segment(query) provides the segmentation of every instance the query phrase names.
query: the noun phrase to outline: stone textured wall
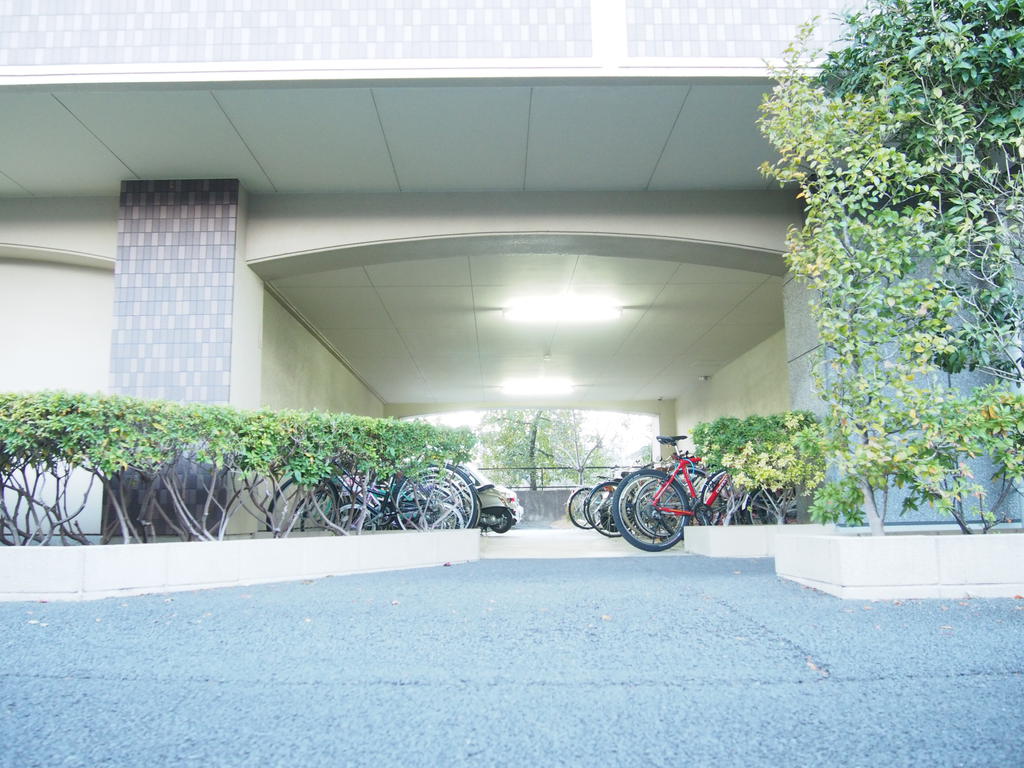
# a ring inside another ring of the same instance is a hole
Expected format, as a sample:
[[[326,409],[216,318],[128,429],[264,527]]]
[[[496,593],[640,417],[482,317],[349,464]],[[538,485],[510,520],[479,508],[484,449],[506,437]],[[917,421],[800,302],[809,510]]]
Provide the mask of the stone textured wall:
[[[193,180],[185,181],[123,181],[119,214],[114,299],[114,326],[111,350],[111,391],[120,394],[192,402],[227,403],[230,398],[233,295],[239,191],[238,180]]]
[[[794,409],[811,411],[820,416],[825,416],[825,406],[815,387],[813,368],[821,362],[822,351],[817,329],[809,304],[811,293],[805,286],[788,275],[783,288],[783,303],[784,307],[787,369],[791,402]]]

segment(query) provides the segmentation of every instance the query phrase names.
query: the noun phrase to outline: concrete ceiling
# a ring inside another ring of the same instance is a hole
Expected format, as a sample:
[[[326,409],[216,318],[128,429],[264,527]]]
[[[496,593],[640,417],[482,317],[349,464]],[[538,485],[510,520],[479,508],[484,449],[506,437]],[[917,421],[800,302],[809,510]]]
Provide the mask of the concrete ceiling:
[[[115,195],[123,178],[239,178],[252,193],[429,192],[467,190],[686,190],[767,188],[756,167],[771,154],[756,128],[757,106],[768,84],[578,84],[564,85],[494,84],[360,86],[337,84],[207,88],[136,86],[27,87],[0,91],[0,196]]]
[[[772,154],[756,128],[757,106],[768,84],[704,83],[581,83],[341,84],[238,86],[83,86],[0,89],[0,197],[115,195],[122,179],[236,178],[258,196],[383,192],[382,200],[412,193],[763,190],[768,186],[756,168]],[[572,403],[676,397],[688,379],[711,374],[782,327],[781,279],[775,275],[705,265],[709,262],[738,267],[746,256],[709,244],[719,257],[684,264],[640,250],[625,259],[560,234],[535,252],[423,251],[411,262],[394,253],[390,264],[310,270],[298,277],[288,264],[261,274],[286,304],[316,330],[386,402],[501,402],[500,381],[512,376],[567,376],[577,384]],[[512,325],[500,313],[513,296],[568,291],[609,296],[626,307],[620,320],[598,325]]]
[[[459,256],[338,269],[273,280],[271,285],[287,303],[321,334],[386,402],[503,402],[500,383],[509,377],[565,376],[578,386],[569,400],[577,402],[674,398],[692,378],[711,374],[783,327],[781,278],[752,272],[658,260],[551,253]],[[504,319],[502,311],[511,299],[525,295],[552,295],[568,291],[608,297],[624,306],[621,319],[597,324],[515,324]]]

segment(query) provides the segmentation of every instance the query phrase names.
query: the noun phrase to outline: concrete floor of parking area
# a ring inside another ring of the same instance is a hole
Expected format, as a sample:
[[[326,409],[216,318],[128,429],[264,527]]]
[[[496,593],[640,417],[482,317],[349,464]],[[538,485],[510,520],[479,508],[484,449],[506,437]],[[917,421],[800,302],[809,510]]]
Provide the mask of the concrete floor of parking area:
[[[1020,727],[1024,704],[1024,600],[845,602],[776,578],[770,561],[640,556],[628,557],[489,560],[454,566],[329,578],[313,581],[75,603],[0,603],[4,665],[0,673],[0,766],[18,766],[783,766],[1020,766]]]
[[[554,558],[595,558],[637,556],[642,553],[620,537],[607,537],[593,530],[582,530],[565,521],[516,526],[504,534],[483,533],[480,544],[480,555],[482,559]],[[660,553],[647,553],[651,556],[676,556],[684,554],[684,547],[680,545]]]

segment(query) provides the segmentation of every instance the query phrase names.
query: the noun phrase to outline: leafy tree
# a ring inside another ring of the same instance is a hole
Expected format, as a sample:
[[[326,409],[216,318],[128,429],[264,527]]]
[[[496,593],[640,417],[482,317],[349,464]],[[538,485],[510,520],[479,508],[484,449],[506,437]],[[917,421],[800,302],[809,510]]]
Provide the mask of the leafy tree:
[[[780,83],[763,105],[762,127],[782,158],[764,171],[782,183],[796,183],[806,203],[805,226],[790,232],[789,269],[813,289],[812,307],[825,352],[817,383],[829,407],[830,448],[841,480],[820,491],[813,511],[820,519],[842,513],[856,520],[864,513],[874,533],[882,533],[888,493],[893,485],[907,487],[909,508],[927,502],[954,515],[966,533],[967,506],[985,497],[967,462],[986,444],[977,422],[949,436],[940,425],[979,403],[949,384],[947,373],[974,367],[1021,382],[1021,322],[1024,312],[1015,276],[1021,260],[1022,162],[1024,155],[1024,40],[1021,36],[1020,2],[957,0],[873,0],[865,13],[848,16],[850,47],[827,58],[819,77],[807,74],[815,53],[806,50],[807,28],[776,75]]]
[[[503,468],[490,472],[496,481],[518,486],[527,485],[531,490],[538,487],[540,456],[541,424],[547,417],[544,410],[495,410],[487,413],[482,420],[478,434],[482,461],[486,466]]]
[[[490,411],[482,419],[479,436],[482,453],[481,459],[485,466],[507,468],[492,471],[492,475],[500,482],[537,489],[540,485],[556,483],[583,484],[589,479],[587,467],[612,465],[615,461],[603,436],[586,428],[582,411],[562,409],[516,409]],[[541,472],[540,466],[559,468]]]
[[[951,331],[953,348],[938,355],[941,366],[951,372],[975,368],[1019,384],[1024,382],[1024,300],[1017,277],[1024,250],[1024,1],[1010,0],[874,0],[865,11],[847,17],[850,45],[829,55],[819,80],[832,97],[883,93],[892,110],[903,116],[887,141],[920,166],[906,193],[935,208],[934,228],[941,236],[929,256],[938,263],[943,287],[958,299],[956,320]]]

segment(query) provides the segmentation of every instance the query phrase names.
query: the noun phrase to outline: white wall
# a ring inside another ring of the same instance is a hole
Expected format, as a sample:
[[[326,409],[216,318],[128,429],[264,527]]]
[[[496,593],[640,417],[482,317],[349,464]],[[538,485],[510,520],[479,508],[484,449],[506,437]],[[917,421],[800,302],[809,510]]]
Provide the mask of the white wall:
[[[82,391],[107,391],[110,374],[110,349],[113,319],[113,273],[107,270],[51,263],[0,260],[0,325],[4,332],[4,347],[0,362],[0,391],[59,389]]]
[[[779,331],[720,370],[707,382],[688,382],[685,389],[676,399],[676,423],[681,432],[690,434],[695,424],[725,416],[742,417],[752,415],[764,415],[787,410],[791,407],[788,380],[785,332]]]
[[[262,375],[262,367],[260,347],[264,314],[263,304],[265,292],[263,281],[247,266],[245,258],[246,249],[247,193],[241,188],[237,212],[234,287],[233,285],[230,405],[242,408],[257,408],[261,403],[260,391]]]
[[[0,326],[4,334],[3,354],[0,358],[0,391],[32,391],[52,389],[92,392],[106,392],[109,380],[113,295],[113,273],[109,270],[42,262],[0,260]],[[87,506],[78,521],[86,533],[99,532],[101,492],[94,486],[89,492]],[[89,477],[76,473],[71,479],[70,498],[85,494]]]
[[[265,293],[263,304],[263,333],[262,348],[261,405],[273,408],[317,409],[327,411],[339,411],[378,417],[383,415],[383,403],[312,335],[269,293]]]

